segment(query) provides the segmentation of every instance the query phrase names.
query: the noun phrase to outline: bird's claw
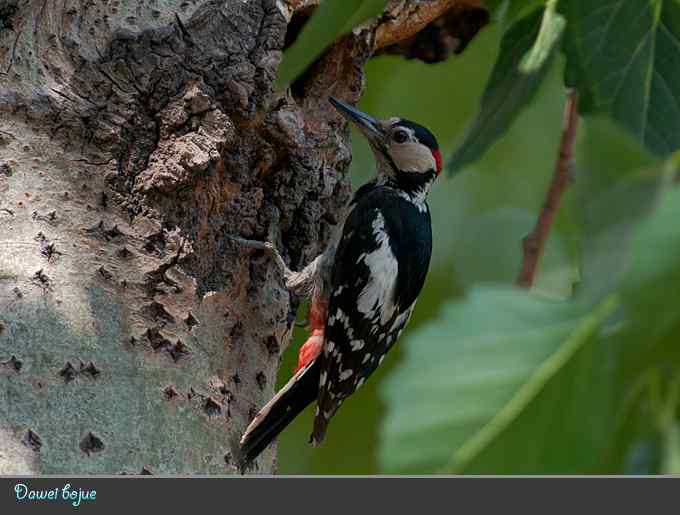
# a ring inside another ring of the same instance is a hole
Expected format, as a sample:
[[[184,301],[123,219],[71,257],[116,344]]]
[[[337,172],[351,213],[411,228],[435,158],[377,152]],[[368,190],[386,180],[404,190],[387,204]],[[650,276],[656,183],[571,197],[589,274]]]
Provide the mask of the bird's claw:
[[[269,254],[273,258],[275,263],[279,268],[287,281],[294,273],[288,267],[277,248],[272,242],[247,239],[226,233],[226,237],[237,243],[249,248],[257,250],[261,250]]]
[[[270,252],[278,252],[274,244],[268,241],[263,241],[247,239],[238,236],[227,234],[226,237],[237,243],[238,243],[246,247],[252,248],[258,250],[264,250]]]

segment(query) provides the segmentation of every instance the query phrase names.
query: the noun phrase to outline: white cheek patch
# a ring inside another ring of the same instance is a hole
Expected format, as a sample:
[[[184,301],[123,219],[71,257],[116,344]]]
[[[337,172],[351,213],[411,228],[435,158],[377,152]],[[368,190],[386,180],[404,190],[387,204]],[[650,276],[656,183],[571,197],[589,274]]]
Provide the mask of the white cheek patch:
[[[392,145],[390,152],[392,159],[400,170],[408,172],[425,172],[431,170],[436,171],[437,165],[434,157],[430,149],[423,145],[413,142],[396,145]]]

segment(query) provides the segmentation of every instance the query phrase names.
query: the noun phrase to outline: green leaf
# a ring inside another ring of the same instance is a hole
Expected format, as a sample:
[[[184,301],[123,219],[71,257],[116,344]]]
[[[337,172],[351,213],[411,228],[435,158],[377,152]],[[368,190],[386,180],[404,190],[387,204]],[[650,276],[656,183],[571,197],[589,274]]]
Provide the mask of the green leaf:
[[[512,25],[502,39],[500,52],[486,87],[481,103],[481,109],[475,120],[467,132],[462,142],[447,164],[449,171],[454,173],[466,165],[475,161],[510,127],[524,106],[532,100],[548,70],[548,63],[554,44],[548,48],[542,45],[540,51],[546,51],[548,55],[543,59],[535,58],[533,63],[541,65],[527,73],[520,70],[520,63],[525,55],[530,51],[539,33],[543,16],[543,9],[537,9],[531,14],[521,19]]]
[[[669,383],[664,402],[663,410],[659,415],[660,423],[664,441],[664,447],[663,458],[661,466],[661,473],[669,475],[675,475],[680,474],[680,422],[676,418],[676,414],[680,405],[680,375],[676,369]]]
[[[348,32],[365,21],[381,14],[389,0],[362,0],[357,9],[353,11],[349,17],[345,22],[341,29],[341,33]],[[343,0],[342,5],[348,10],[350,3]]]
[[[680,188],[664,189],[655,210],[648,216],[652,194],[644,194],[642,200],[629,194],[648,189],[644,179],[639,190],[636,183],[641,174],[634,173],[614,190],[594,199],[603,203],[601,228],[610,227],[615,242],[632,230],[633,238],[625,253],[629,256],[614,297],[608,296],[589,311],[584,303],[551,303],[516,290],[481,289],[457,303],[449,305],[439,320],[411,335],[401,346],[406,349],[405,360],[382,389],[389,413],[383,428],[382,463],[389,472],[508,473],[590,473],[619,472],[637,437],[649,432],[645,376],[656,368],[679,362],[680,305],[680,233],[676,229],[680,213]],[[676,422],[671,418],[676,412],[678,394],[670,395],[664,423],[664,468],[674,471],[678,462]],[[620,203],[635,215],[616,209],[608,214],[606,208]],[[654,190],[659,176],[650,172]],[[631,227],[631,218],[645,217]],[[675,172],[671,167],[665,176],[669,177]]]
[[[662,474],[672,475],[676,475],[680,474],[680,423],[674,421],[665,428],[664,437],[664,447],[665,445],[664,459],[662,465]]]
[[[649,409],[648,396],[650,374],[639,376],[635,382],[630,384],[626,391],[618,400],[618,406],[612,431],[601,464],[601,471],[608,473],[621,473],[634,474],[655,473],[658,468],[658,450],[655,444],[658,439],[656,421]]]
[[[277,85],[279,89],[285,88],[311,65],[337,37],[351,30],[363,22],[382,13],[389,0],[324,0],[307,22],[295,42],[285,53],[278,72]]]
[[[623,276],[621,296],[626,311],[627,323],[619,338],[619,342],[625,351],[621,375],[625,377],[633,377],[640,371],[652,366],[663,366],[680,361],[680,313],[677,308],[680,303],[680,234],[677,230],[677,222],[680,218],[680,189],[674,187],[664,192],[654,213],[641,223],[632,240],[631,247],[631,256]]]
[[[580,143],[577,150],[576,160],[575,181],[568,194],[572,196],[571,208],[574,213],[580,258],[581,280],[578,289],[580,296],[596,299],[610,292],[619,285],[630,255],[630,240],[638,224],[653,212],[665,182],[663,165],[658,159],[646,152],[634,138],[607,118],[590,117],[584,120],[580,128]]]
[[[664,156],[680,148],[680,3],[673,0],[600,0],[595,4],[590,0],[566,0],[559,5],[567,19],[565,46],[567,57],[567,82],[578,89],[581,95],[580,109],[582,113],[605,113],[630,131],[652,152]]]
[[[565,18],[556,12],[557,0],[548,0],[544,11],[538,36],[531,49],[522,59],[520,66],[520,70],[524,73],[531,73],[539,71],[551,54],[554,48],[561,36],[566,24]]]
[[[447,470],[456,473],[479,474],[586,474],[598,472],[602,453],[609,439],[616,400],[614,377],[608,361],[613,353],[597,337],[598,330],[617,305],[615,297],[609,297],[587,314],[582,315],[569,335],[551,355],[535,369],[528,380],[485,428],[456,453]]]
[[[592,335],[614,307],[610,299],[589,314],[576,304],[544,301],[519,289],[482,288],[474,290],[463,300],[448,306],[438,321],[412,334],[402,345],[406,350],[405,360],[381,389],[389,411],[382,432],[381,459],[385,470],[391,472],[460,472],[505,473],[575,472],[593,467],[590,441],[596,439],[596,431],[579,433],[575,428],[606,406],[608,391],[598,360],[599,350],[592,345]],[[551,430],[552,438],[537,438],[541,430]],[[507,438],[512,438],[513,445],[498,447]],[[594,381],[600,381],[600,388],[589,393]],[[573,451],[576,443],[583,444],[581,454]]]
[[[495,23],[499,23],[503,26],[509,26],[517,20],[536,8],[544,4],[544,0],[486,0],[484,4],[489,10]]]
[[[612,257],[599,267],[601,273],[619,275],[619,296],[622,308],[616,323],[609,328],[607,337],[617,354],[608,358],[616,365],[616,382],[623,399],[622,409],[616,418],[618,429],[611,437],[607,460],[614,471],[619,470],[624,456],[643,453],[652,466],[655,460],[648,459],[653,455],[659,455],[662,459],[659,465],[667,470],[678,470],[677,423],[674,419],[677,408],[680,379],[677,370],[666,400],[662,401],[661,378],[672,372],[672,365],[680,361],[680,349],[677,344],[680,337],[680,314],[677,309],[680,298],[677,287],[680,283],[680,236],[674,229],[680,216],[680,189],[670,187],[668,181],[675,171],[671,161],[662,176],[654,178],[652,174],[635,174],[620,182],[622,187],[616,203],[602,196],[593,199],[593,203],[602,202],[603,206],[609,206],[609,232],[617,238],[609,238],[609,245],[602,245],[601,256],[606,257],[606,247]],[[643,435],[650,442],[654,436],[649,425],[662,432],[663,444],[662,448],[636,443],[632,438]],[[652,211],[648,216],[636,221],[631,232],[631,213],[642,211]],[[623,250],[618,244],[624,239],[630,239]],[[599,211],[605,219],[605,208]],[[623,264],[622,274],[617,273]],[[661,192],[658,183],[661,178]]]

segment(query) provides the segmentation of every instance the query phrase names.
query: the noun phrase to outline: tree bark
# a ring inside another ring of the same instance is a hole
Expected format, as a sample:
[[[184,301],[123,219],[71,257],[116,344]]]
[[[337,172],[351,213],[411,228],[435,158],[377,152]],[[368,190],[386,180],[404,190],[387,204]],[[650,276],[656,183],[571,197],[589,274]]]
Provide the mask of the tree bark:
[[[288,343],[297,308],[275,267],[263,253],[240,247],[224,235],[274,241],[295,270],[321,252],[338,213],[351,194],[346,170],[351,158],[347,128],[326,101],[329,94],[355,102],[364,87],[361,66],[376,49],[378,22],[368,24],[340,40],[285,94],[274,91],[273,83],[291,18],[316,2],[260,0],[237,1],[153,1],[0,0],[0,474],[235,473],[234,453],[239,436],[262,403],[273,394],[280,357]],[[390,19],[420,15],[412,30],[380,32],[387,46],[412,37],[424,26],[420,13],[395,1]],[[258,461],[258,472],[275,471],[275,451],[269,448]],[[421,2],[459,8],[476,2]]]

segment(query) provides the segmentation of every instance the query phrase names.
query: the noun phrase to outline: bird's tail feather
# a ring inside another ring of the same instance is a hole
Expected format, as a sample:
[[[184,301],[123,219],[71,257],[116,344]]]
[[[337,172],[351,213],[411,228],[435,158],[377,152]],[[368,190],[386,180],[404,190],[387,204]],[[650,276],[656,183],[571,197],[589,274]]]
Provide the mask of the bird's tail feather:
[[[300,412],[316,399],[319,387],[320,369],[320,360],[316,359],[297,372],[258,413],[244,433],[240,441],[239,466],[241,470],[245,469]]]

